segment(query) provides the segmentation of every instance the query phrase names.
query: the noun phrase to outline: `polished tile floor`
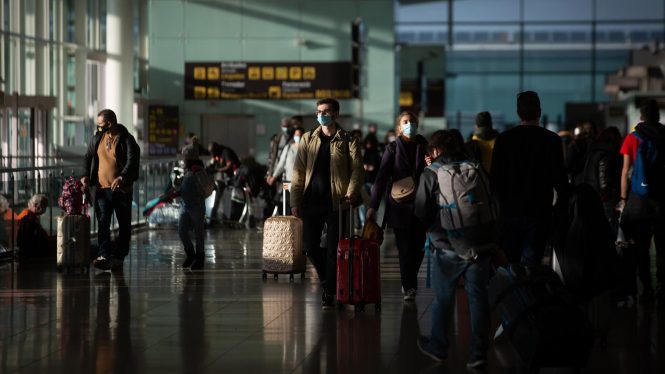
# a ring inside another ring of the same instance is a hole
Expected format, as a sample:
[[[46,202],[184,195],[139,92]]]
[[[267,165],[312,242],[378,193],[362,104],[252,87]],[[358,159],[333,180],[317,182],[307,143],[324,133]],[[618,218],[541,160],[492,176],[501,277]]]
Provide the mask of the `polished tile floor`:
[[[401,298],[396,248],[390,235],[384,244],[382,265],[383,309],[379,315],[370,307],[363,314],[349,310],[324,312],[320,308],[320,293],[313,270],[309,269],[306,279],[290,282],[288,278],[261,280],[261,234],[255,230],[215,230],[207,233],[207,265],[205,271],[185,273],[178,267],[184,258],[175,230],[160,229],[135,233],[131,253],[121,274],[91,271],[89,275],[58,274],[51,265],[0,264],[0,373],[233,373],[238,372],[253,373],[400,373],[429,372],[456,373],[465,372],[469,341],[468,312],[465,296],[459,296],[455,317],[456,342],[446,363],[436,364],[419,352],[415,343],[419,333],[429,334],[433,293],[423,287],[415,305],[405,305]],[[665,307],[656,306],[612,309],[608,348],[604,351],[597,344],[584,373],[665,373],[665,311]],[[524,372],[507,342],[494,342],[489,355],[490,366],[481,372],[494,373]],[[567,369],[544,369],[544,373],[567,373]]]

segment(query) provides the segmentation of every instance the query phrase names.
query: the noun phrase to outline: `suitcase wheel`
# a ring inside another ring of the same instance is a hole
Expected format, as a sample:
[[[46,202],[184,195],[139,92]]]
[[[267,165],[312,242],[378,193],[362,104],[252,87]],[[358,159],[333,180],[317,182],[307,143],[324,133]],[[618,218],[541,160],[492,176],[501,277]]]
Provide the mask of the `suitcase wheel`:
[[[263,271],[262,275],[262,279],[265,280],[267,280],[267,272],[265,271]]]
[[[292,281],[294,281],[294,275],[292,272],[289,276],[289,280]]]
[[[278,275],[276,272],[274,275],[274,280],[278,280]]]

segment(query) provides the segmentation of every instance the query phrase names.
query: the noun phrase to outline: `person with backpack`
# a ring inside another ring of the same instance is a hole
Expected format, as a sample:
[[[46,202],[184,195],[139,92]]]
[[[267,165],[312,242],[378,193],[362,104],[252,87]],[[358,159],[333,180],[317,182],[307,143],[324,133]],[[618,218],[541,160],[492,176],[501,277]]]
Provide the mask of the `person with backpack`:
[[[191,144],[183,148],[182,154],[184,159],[185,169],[184,175],[174,187],[178,192],[181,199],[180,210],[178,225],[178,233],[184,247],[186,258],[182,265],[183,269],[189,268],[193,270],[203,269],[205,260],[204,245],[205,209],[206,186],[202,185],[202,179],[212,191],[212,179],[207,174],[202,161],[199,158],[198,148]],[[196,246],[194,246],[190,238],[189,233],[192,229],[194,232]],[[206,178],[199,178],[198,173],[202,173]]]
[[[429,153],[434,161],[422,172],[415,201],[415,215],[428,229],[428,241],[432,266],[432,283],[436,296],[432,308],[432,327],[430,337],[420,336],[417,343],[420,350],[435,361],[442,361],[447,357],[450,344],[451,324],[459,278],[464,277],[464,286],[468,295],[472,336],[468,368],[476,368],[486,365],[489,342],[490,316],[488,293],[491,257],[496,250],[497,233],[496,228],[496,207],[491,198],[488,177],[481,164],[470,162],[464,149],[464,142],[455,134],[447,130],[439,130],[434,133],[429,142]]]
[[[659,285],[657,296],[659,300],[664,300],[665,272],[665,204],[665,127],[659,122],[660,116],[658,105],[654,100],[650,101],[640,109],[642,122],[637,125],[634,131],[626,136],[620,151],[623,156],[623,167],[621,177],[621,196],[616,209],[621,212],[622,227],[627,238],[634,240],[634,246],[625,251],[629,258],[624,257],[624,262],[628,268],[624,295],[629,302],[637,293],[634,269],[637,265],[638,274],[643,286],[642,300],[646,302],[653,300],[654,292],[651,280],[649,250],[652,236],[656,247],[657,280]]]
[[[418,127],[418,117],[413,113],[405,111],[398,116],[396,122],[396,132],[398,136],[394,142],[387,145],[376,178],[372,191],[369,207],[366,214],[366,220],[376,221],[376,212],[384,196],[386,204],[384,219],[384,226],[387,224],[394,229],[396,245],[398,250],[401,280],[404,296],[404,301],[413,302],[417,294],[417,275],[423,259],[422,249],[425,239],[425,227],[414,215],[414,201],[420,176],[425,167],[425,158],[427,142],[425,138],[417,133]]]
[[[555,189],[557,196],[557,212],[561,209],[565,209],[569,194],[569,186],[563,159],[563,149],[560,137],[539,125],[541,114],[540,100],[537,93],[532,91],[524,91],[517,96],[517,112],[522,124],[500,134],[495,143],[491,168],[492,187],[500,207],[501,246],[510,262],[521,262],[528,265],[538,264],[542,262],[546,245],[550,235],[554,210],[553,203]]]
[[[340,230],[344,227],[344,223],[340,226],[339,218],[340,210],[351,209],[346,202],[355,203],[360,194],[364,177],[360,143],[335,121],[339,116],[339,102],[331,98],[325,98],[316,102],[316,116],[320,126],[304,134],[299,143],[291,183],[291,194],[290,198],[292,215],[303,218],[303,243],[306,253],[316,270],[323,289],[322,300],[322,310],[333,309],[335,304],[337,265],[337,252]],[[323,225],[327,225],[326,248],[320,246]]]

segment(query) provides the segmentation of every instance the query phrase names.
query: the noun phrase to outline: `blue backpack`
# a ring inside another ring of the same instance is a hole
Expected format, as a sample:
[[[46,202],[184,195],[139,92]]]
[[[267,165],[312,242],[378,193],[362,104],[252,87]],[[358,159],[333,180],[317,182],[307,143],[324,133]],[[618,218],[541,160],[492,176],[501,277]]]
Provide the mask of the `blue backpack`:
[[[636,157],[631,178],[631,191],[642,197],[661,198],[665,189],[665,150],[661,141],[655,140],[636,130],[632,133],[639,141]]]

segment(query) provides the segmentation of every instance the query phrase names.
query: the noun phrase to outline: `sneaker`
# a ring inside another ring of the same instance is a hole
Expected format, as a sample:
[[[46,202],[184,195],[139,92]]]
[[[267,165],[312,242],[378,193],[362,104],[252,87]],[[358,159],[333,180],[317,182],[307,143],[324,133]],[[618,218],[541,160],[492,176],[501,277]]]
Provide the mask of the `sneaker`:
[[[205,258],[205,256],[201,256],[197,255],[198,256],[195,256],[193,261],[190,267],[191,270],[200,270],[204,268]]]
[[[93,266],[98,269],[106,271],[106,270],[110,270],[111,266],[109,261],[106,257],[102,256],[100,256],[93,260]]]
[[[193,255],[187,255],[187,256],[185,260],[182,265],[183,268],[190,268],[194,262],[195,258]]]
[[[621,299],[617,302],[617,307],[622,308],[622,307],[631,308],[634,306],[634,296],[633,298],[632,294]]]
[[[487,365],[487,359],[483,358],[477,358],[469,361],[466,365],[467,368],[472,369],[483,367]]]
[[[415,301],[416,295],[417,295],[417,291],[415,289],[411,288],[412,289],[407,290],[404,296],[404,301],[406,301],[410,302]]]
[[[417,345],[420,351],[425,355],[437,362],[441,362],[447,358],[447,356],[435,351],[431,345],[430,339],[424,336],[420,336],[417,341]]]
[[[334,297],[333,295],[329,293],[324,291],[322,297],[322,309],[325,310],[333,309],[335,306],[335,302]]]

